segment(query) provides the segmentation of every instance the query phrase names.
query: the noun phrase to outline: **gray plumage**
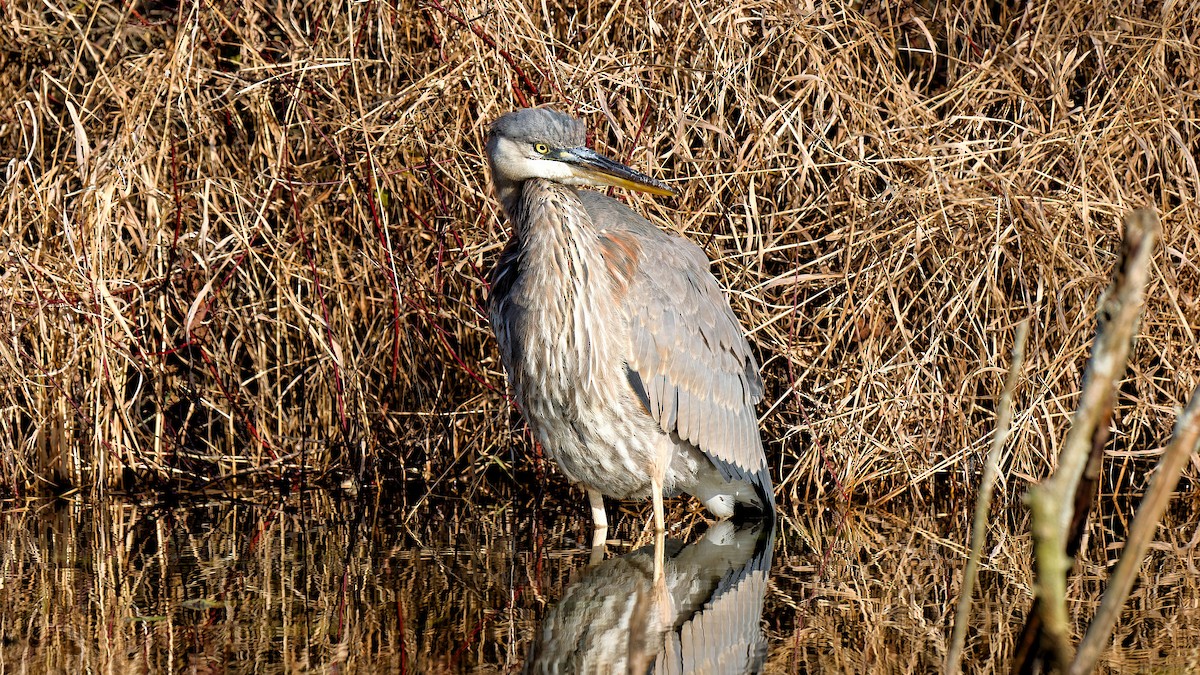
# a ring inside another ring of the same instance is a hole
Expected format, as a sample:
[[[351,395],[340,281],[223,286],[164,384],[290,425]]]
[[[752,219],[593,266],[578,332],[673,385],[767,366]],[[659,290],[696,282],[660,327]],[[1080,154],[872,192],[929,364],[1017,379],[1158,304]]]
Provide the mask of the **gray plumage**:
[[[492,124],[488,145],[494,187],[515,230],[493,273],[489,300],[491,319],[510,384],[536,438],[566,475],[589,490],[598,527],[604,526],[599,494],[621,498],[653,498],[660,520],[662,493],[693,493],[718,517],[729,517],[738,502],[770,515],[774,512],[772,488],[754,409],[764,394],[757,364],[741,329],[700,248],[688,240],[665,233],[615,199],[574,186],[610,184],[672,195],[668,186],[585,149],[583,124],[566,115],[547,109],[525,109],[505,115]]]
[[[760,624],[772,553],[774,529],[757,522],[737,528],[727,521],[716,524],[695,543],[668,542],[663,582],[657,585],[653,580],[654,550],[651,545],[592,567],[566,589],[561,599],[546,615],[534,636],[523,671],[540,675],[560,673],[629,673],[734,675],[761,672],[768,646]]]

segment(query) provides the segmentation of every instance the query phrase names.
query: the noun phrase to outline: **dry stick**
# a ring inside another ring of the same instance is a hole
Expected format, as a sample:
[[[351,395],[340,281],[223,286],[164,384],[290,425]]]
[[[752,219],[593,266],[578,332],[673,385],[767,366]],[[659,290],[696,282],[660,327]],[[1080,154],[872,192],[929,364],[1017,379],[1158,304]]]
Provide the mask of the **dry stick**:
[[[1016,383],[1022,368],[1030,323],[1025,319],[1018,325],[1013,348],[1010,368],[1005,381],[999,403],[995,433],[988,454],[973,518],[970,552],[957,605],[950,647],[945,664],[945,671],[949,673],[960,672],[962,655],[976,577],[987,530],[987,519],[994,488],[999,472],[1000,457],[1009,433],[1012,417],[1012,401]]]
[[[1035,604],[1041,623],[1041,650],[1049,652],[1053,667],[1062,670],[1072,659],[1066,600],[1066,577],[1074,561],[1067,551],[1071,522],[1087,516],[1075,509],[1081,477],[1089,462],[1099,468],[1096,460],[1089,461],[1099,443],[1095,433],[1106,435],[1107,423],[1113,404],[1115,387],[1124,374],[1132,340],[1139,322],[1150,259],[1161,228],[1154,212],[1148,209],[1140,209],[1126,215],[1124,239],[1112,280],[1101,301],[1097,314],[1097,332],[1090,361],[1084,375],[1080,400],[1053,476],[1030,489],[1027,499],[1032,514],[1035,566]]]
[[[1189,458],[1200,451],[1200,387],[1198,387],[1176,424],[1172,441],[1165,451],[1131,526],[1129,537],[1103,596],[1100,607],[1092,622],[1068,671],[1072,675],[1081,675],[1091,672],[1099,656],[1107,645],[1120,611],[1131,589],[1155,530],[1178,483],[1183,467]]]
[[[1090,510],[1098,487],[1103,461],[1103,451],[1111,434],[1109,424],[1112,410],[1110,406],[1096,425],[1092,438],[1091,452],[1081,480],[1076,489],[1071,521],[1068,531],[1065,551],[1068,559],[1074,559],[1079,550]],[[1040,598],[1035,597],[1028,613],[1028,620],[1018,640],[1014,671],[1026,675],[1035,672],[1040,664],[1040,643],[1042,636],[1042,614]]]
[[[1092,503],[1095,497],[1103,464],[1103,450],[1107,443],[1110,432],[1109,423],[1111,416],[1111,405],[1098,423],[1092,437],[1092,448],[1082,477],[1076,489],[1072,518],[1067,538],[1066,555],[1072,560],[1078,553]],[[1018,640],[1014,664],[1018,664],[1014,671],[1026,675],[1034,672],[1039,664],[1040,652],[1036,651],[1042,635],[1042,620],[1040,598],[1035,598],[1028,613],[1028,620]]]
[[[1092,450],[1082,478],[1076,490],[1072,519],[1067,538],[1066,555],[1072,560],[1078,552],[1091,506],[1098,486],[1103,457],[1103,450],[1109,437],[1109,421],[1111,414],[1111,407],[1100,421],[1092,437]],[[1039,664],[1038,659],[1041,653],[1035,651],[1041,638],[1042,625],[1041,604],[1039,598],[1035,598],[1028,613],[1028,620],[1017,642],[1014,671],[1026,675],[1034,672]]]

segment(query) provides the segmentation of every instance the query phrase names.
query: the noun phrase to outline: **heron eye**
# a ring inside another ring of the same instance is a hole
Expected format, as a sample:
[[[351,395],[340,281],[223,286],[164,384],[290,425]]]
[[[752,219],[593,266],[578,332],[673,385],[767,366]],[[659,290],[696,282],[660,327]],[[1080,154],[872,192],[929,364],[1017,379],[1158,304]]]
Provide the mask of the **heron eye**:
[[[540,154],[544,155],[549,152],[549,148],[546,144],[542,143],[536,143],[534,146],[535,151]]]

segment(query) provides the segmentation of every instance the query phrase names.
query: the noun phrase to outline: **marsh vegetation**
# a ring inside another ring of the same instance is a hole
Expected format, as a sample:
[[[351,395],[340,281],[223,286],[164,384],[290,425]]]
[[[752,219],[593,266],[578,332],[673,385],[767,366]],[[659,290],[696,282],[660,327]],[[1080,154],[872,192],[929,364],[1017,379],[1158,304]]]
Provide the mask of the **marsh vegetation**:
[[[764,610],[769,670],[926,672],[942,662],[978,485],[1018,324],[1031,326],[988,532],[966,662],[979,671],[1004,669],[1031,595],[1029,521],[1021,496],[1053,470],[1076,404],[1101,296],[1118,255],[1123,213],[1147,205],[1162,219],[1140,326],[1117,396],[1093,511],[1068,590],[1073,631],[1084,628],[1178,413],[1200,381],[1200,176],[1195,155],[1200,144],[1200,7],[1193,3],[787,3],[423,2],[65,3],[0,3],[0,354],[0,495],[3,501],[2,659],[46,672],[86,664],[148,670],[260,659],[261,671],[334,664],[513,669],[535,625],[582,565],[587,504],[541,456],[511,404],[483,309],[487,275],[506,238],[481,155],[488,121],[520,105],[552,104],[586,119],[596,147],[678,188],[676,202],[622,196],[647,217],[703,246],[763,366],[766,394],[761,423],[783,518]],[[1102,667],[1114,671],[1196,668],[1200,643],[1195,565],[1198,466],[1188,464]],[[628,503],[617,516],[623,554],[639,545],[649,506]],[[704,530],[694,503],[670,503],[671,536],[691,542]]]

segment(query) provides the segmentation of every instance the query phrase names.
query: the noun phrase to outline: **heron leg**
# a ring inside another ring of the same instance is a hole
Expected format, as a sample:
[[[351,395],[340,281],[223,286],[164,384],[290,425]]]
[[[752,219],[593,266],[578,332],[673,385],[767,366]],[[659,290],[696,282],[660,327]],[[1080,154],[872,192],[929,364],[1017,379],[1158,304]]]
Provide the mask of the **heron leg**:
[[[662,478],[656,476],[651,479],[655,529],[654,579],[656,583],[663,580],[664,555],[665,545],[664,539],[665,533],[665,525]]]
[[[654,514],[655,532],[660,534],[665,532],[664,504],[663,493],[662,478],[656,477],[651,479],[652,491],[652,499]]]
[[[603,560],[605,546],[607,541],[607,532],[608,526],[602,493],[591,488],[586,489],[591,508],[594,527],[589,564],[597,564]]]
[[[590,488],[586,488],[592,514],[594,527],[596,531],[603,530],[607,530],[608,524],[604,505],[603,496],[600,491]]]
[[[665,552],[665,533],[660,530],[655,533],[654,563],[653,574],[654,586],[657,593],[665,589],[664,580]],[[663,584],[662,590],[658,587]]]

